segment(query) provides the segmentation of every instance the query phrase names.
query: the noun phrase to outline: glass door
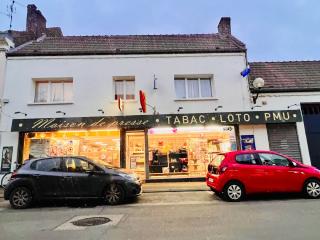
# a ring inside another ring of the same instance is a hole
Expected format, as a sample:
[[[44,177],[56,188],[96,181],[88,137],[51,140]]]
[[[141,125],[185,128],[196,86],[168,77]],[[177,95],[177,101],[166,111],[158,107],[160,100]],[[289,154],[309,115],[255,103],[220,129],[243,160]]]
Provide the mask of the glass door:
[[[143,131],[138,131],[136,132],[127,132],[126,135],[126,163],[127,169],[130,169],[134,171],[141,179],[145,179],[145,136]]]

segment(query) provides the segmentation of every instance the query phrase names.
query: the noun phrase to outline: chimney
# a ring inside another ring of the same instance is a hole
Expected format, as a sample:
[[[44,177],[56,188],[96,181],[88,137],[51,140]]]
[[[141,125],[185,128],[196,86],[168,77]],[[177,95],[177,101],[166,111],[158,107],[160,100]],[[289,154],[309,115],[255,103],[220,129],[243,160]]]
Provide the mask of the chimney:
[[[218,33],[222,35],[231,35],[231,18],[229,17],[222,17],[218,25]]]
[[[42,15],[41,11],[37,10],[37,7],[34,5],[32,4],[27,6],[27,14],[26,31],[34,33],[37,38],[41,36],[44,33],[46,33],[46,20],[44,16]]]

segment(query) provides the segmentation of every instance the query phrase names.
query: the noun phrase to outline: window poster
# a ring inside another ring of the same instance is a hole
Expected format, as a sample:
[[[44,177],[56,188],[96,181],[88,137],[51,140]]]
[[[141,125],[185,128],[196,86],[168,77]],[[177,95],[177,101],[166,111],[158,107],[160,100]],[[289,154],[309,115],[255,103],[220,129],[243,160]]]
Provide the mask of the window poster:
[[[9,172],[11,168],[12,156],[13,151],[13,147],[11,146],[7,147],[3,147],[2,151],[1,168],[1,172]]]
[[[137,165],[137,157],[135,156],[131,156],[130,159],[130,168],[132,169],[136,169]]]
[[[256,148],[255,144],[255,140],[254,135],[241,135],[241,144],[242,150],[255,150]]]

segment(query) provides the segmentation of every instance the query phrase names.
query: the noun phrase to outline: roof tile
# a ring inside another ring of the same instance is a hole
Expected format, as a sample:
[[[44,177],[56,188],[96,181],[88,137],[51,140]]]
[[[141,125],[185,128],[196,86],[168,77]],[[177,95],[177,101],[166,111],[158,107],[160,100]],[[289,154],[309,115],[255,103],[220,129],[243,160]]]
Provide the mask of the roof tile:
[[[265,86],[259,91],[264,92],[285,92],[292,91],[290,92],[299,91],[320,91],[320,61],[291,61],[287,62],[253,62],[249,64],[251,69],[249,80],[250,87],[251,91],[254,91],[252,84],[253,80],[258,77],[263,78],[265,82]]]
[[[13,56],[40,55],[84,55],[107,54],[140,54],[163,53],[188,53],[233,52],[245,52],[246,48],[244,44],[232,36],[224,37],[219,34],[182,34],[178,35],[124,35],[102,36],[75,36],[53,37],[47,37],[39,42],[35,41],[19,49],[15,49],[8,53],[8,55]]]

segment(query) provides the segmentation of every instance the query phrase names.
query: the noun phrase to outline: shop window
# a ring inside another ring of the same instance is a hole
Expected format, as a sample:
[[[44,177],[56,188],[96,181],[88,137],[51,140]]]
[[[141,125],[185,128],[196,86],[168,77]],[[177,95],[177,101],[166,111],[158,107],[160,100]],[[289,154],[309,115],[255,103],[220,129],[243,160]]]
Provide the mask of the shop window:
[[[135,98],[135,78],[133,77],[113,77],[114,83],[114,88],[115,98],[113,99],[118,100],[116,99],[120,98],[124,100],[134,100]]]
[[[37,171],[41,171],[52,172],[61,171],[61,158],[52,158],[48,159],[45,159],[36,161],[31,164],[30,168]]]
[[[56,79],[54,80],[36,80],[35,83],[35,91],[34,102],[37,103],[56,103],[71,102],[73,98],[73,80],[71,79]]]
[[[236,158],[236,162],[242,164],[257,164],[256,158],[254,154],[240,154],[242,155],[237,155]]]
[[[151,177],[154,178],[166,176],[175,176],[204,177],[206,173],[208,164],[216,158],[216,161],[222,161],[225,155],[218,155],[222,152],[228,152],[237,148],[236,143],[235,132],[233,127],[226,128],[222,126],[207,126],[205,127],[192,127],[170,128],[157,128],[149,129],[148,133],[149,161],[149,172]]]
[[[83,130],[85,131],[69,131],[47,132],[26,133],[24,139],[23,156],[23,160],[34,158],[49,157],[55,157],[59,156],[63,157],[82,156],[86,157],[102,165],[116,167],[120,167],[120,130],[107,130],[89,131]]]
[[[191,99],[208,98],[213,97],[212,84],[212,77],[175,77],[174,81],[176,97],[179,99]]]

